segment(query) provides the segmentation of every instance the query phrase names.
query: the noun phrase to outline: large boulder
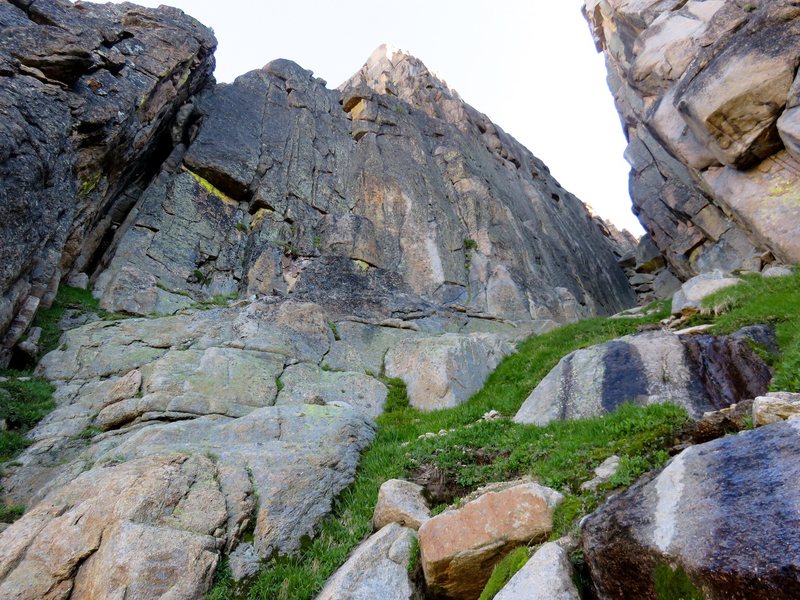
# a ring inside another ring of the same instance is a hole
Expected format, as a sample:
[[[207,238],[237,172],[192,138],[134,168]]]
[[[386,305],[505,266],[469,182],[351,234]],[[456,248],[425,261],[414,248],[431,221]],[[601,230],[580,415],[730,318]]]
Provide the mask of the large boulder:
[[[520,408],[513,420],[519,423],[543,425],[552,421],[597,416],[610,412],[627,402],[641,405],[670,402],[684,407],[691,415],[698,417],[712,408],[705,396],[703,387],[680,337],[670,332],[654,331],[623,337],[613,341],[576,351],[564,357],[533,391]]]
[[[460,508],[449,510],[432,518],[421,526],[419,533],[422,566],[429,589],[446,597],[461,600],[474,600],[478,598],[496,563],[517,546],[545,538],[552,531],[554,511],[563,500],[561,493],[534,483],[517,482],[487,490]]]
[[[711,272],[702,274],[692,278],[685,282],[680,289],[674,294],[672,302],[672,314],[676,315],[696,313],[701,310],[704,299],[719,291],[741,283],[741,279],[727,275],[718,269]]]
[[[443,336],[404,340],[393,347],[385,355],[385,367],[387,376],[401,378],[407,385],[409,400],[412,406],[427,411],[457,406],[468,400],[473,394],[481,389],[486,379],[503,357],[512,351],[512,346],[502,337],[491,334],[477,334],[465,335],[447,334]]]
[[[417,537],[413,530],[391,523],[381,529],[357,547],[345,563],[334,573],[318,596],[316,600],[412,600],[414,589],[409,578],[408,567],[411,556],[412,541]]]
[[[764,427],[688,448],[672,460],[658,475],[644,479],[626,491],[613,497],[586,520],[583,529],[583,548],[596,593],[602,598],[655,600],[677,582],[694,587],[709,599],[744,598],[756,600],[797,598],[800,594],[800,529],[792,526],[797,513],[800,473],[800,464],[796,459],[800,446],[800,420]]]
[[[579,600],[580,596],[573,580],[574,571],[567,552],[555,542],[550,542],[541,546],[528,561],[495,596],[495,600]]]

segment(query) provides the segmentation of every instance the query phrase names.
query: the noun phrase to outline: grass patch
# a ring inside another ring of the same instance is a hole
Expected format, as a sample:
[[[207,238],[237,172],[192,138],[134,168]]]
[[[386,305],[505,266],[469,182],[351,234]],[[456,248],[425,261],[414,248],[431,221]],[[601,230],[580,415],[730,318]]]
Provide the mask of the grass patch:
[[[514,550],[507,555],[495,566],[487,583],[478,600],[492,600],[509,581],[529,560],[528,547],[524,545]]]
[[[663,564],[657,566],[654,573],[654,586],[658,600],[704,600],[703,594],[693,585],[688,576],[681,566],[674,570],[669,566]]]
[[[25,508],[23,505],[18,505],[6,506],[0,503],[0,523],[12,523],[18,519],[24,514]]]
[[[33,377],[26,381],[22,381],[14,377],[9,377],[8,381],[0,382],[0,419],[5,420],[8,429],[0,432],[0,463],[10,460],[30,444],[25,434],[40,420],[55,407],[52,397],[55,388],[43,378]],[[3,376],[10,376],[10,371],[4,371]]]
[[[196,302],[191,305],[190,308],[204,310],[219,307],[227,307],[231,301],[238,298],[238,294],[234,293],[229,294],[217,294],[206,300]]]
[[[406,476],[421,456],[420,447],[436,451],[436,458],[448,456],[445,446],[452,442],[476,444],[488,435],[501,435],[494,443],[517,444],[539,440],[541,453],[554,453],[554,458],[526,456],[524,448],[510,448],[502,463],[482,471],[475,465],[464,465],[462,476],[471,478],[474,485],[502,472],[521,472],[526,469],[534,474],[543,474],[559,488],[559,480],[578,481],[571,473],[556,474],[558,466],[580,465],[583,473],[589,472],[607,456],[623,447],[621,438],[637,431],[641,434],[629,445],[630,454],[640,447],[648,451],[653,463],[660,458],[655,448],[659,436],[668,429],[670,422],[683,422],[686,416],[677,409],[647,409],[625,408],[619,417],[577,426],[580,432],[573,434],[567,445],[578,454],[571,459],[566,448],[559,450],[557,442],[543,434],[570,430],[570,423],[545,429],[499,421],[487,422],[466,429],[491,409],[512,416],[532,390],[564,355],[574,350],[636,332],[638,326],[668,317],[668,303],[661,303],[656,314],[640,319],[592,319],[565,326],[542,336],[530,338],[519,345],[517,353],[505,358],[488,379],[484,388],[462,406],[425,414],[409,406],[405,386],[401,380],[382,379],[389,388],[386,412],[378,418],[379,429],[375,441],[364,453],[354,483],[335,500],[332,513],[319,524],[316,536],[295,556],[274,558],[246,591],[239,593],[228,579],[219,575],[209,598],[241,598],[267,600],[303,600],[313,598],[336,568],[344,562],[354,547],[371,533],[371,518],[381,484],[388,479]],[[558,518],[563,530],[572,526],[574,512],[591,505],[594,499],[579,496],[570,502],[573,512],[562,510]],[[587,441],[588,447],[577,450],[579,440],[600,433],[605,443],[614,440],[616,444],[600,449],[600,442]],[[455,428],[459,430],[447,436],[418,440],[421,434]]]

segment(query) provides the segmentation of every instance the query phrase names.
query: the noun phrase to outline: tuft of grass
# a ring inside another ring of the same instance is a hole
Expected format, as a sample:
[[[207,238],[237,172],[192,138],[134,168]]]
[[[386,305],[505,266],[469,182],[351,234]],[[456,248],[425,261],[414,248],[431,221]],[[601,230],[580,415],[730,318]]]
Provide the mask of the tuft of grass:
[[[238,298],[238,294],[234,293],[229,294],[216,294],[209,299],[196,302],[191,305],[190,308],[205,310],[218,307],[227,307],[230,301]]]
[[[654,586],[658,600],[705,600],[702,592],[695,587],[682,567],[674,569],[664,563],[656,567],[654,574]]]
[[[582,465],[583,472],[589,472],[622,445],[620,438],[632,431],[639,431],[638,443],[647,449],[667,427],[667,421],[683,422],[685,415],[675,408],[665,409],[659,416],[658,409],[625,408],[620,416],[605,424],[578,425],[584,438],[602,432],[606,441],[619,442],[602,450],[592,441],[578,457],[570,461],[564,452],[557,452],[556,444],[534,426],[515,425],[507,421],[495,421],[470,427],[492,408],[508,416],[514,414],[533,389],[564,355],[574,350],[633,333],[643,324],[665,318],[670,308],[665,304],[659,312],[642,319],[593,319],[565,326],[542,336],[530,338],[519,345],[517,353],[505,358],[487,380],[485,386],[466,403],[456,408],[424,413],[409,406],[403,380],[381,378],[389,388],[386,410],[378,419],[376,441],[363,453],[355,482],[335,500],[331,514],[319,523],[316,536],[295,555],[273,558],[246,590],[239,591],[224,577],[218,576],[209,598],[245,598],[249,600],[309,600],[317,594],[331,574],[346,560],[353,548],[372,533],[371,520],[380,485],[388,479],[408,476],[415,456],[421,456],[418,448],[427,443],[445,445],[456,440],[468,440],[473,430],[479,431],[472,443],[482,440],[481,434],[506,431],[505,439],[508,444],[539,436],[549,452],[558,455],[539,464],[520,447],[513,455],[515,462],[497,465],[494,472],[511,471],[515,463],[526,464],[531,472],[539,468],[555,483],[558,477],[574,480],[569,473],[556,474],[558,466]],[[443,429],[458,429],[453,434],[429,440],[419,440],[419,435]],[[569,530],[576,516],[563,511],[555,516],[563,524],[559,530]],[[548,433],[568,431],[571,424],[556,424]],[[592,504],[581,495],[575,509]],[[582,434],[575,433],[570,443],[574,448]],[[657,432],[647,435],[648,422]],[[586,454],[596,458],[587,461]]]
[[[463,241],[463,245],[465,250],[470,251],[476,250],[478,247],[476,240],[469,238],[465,238]]]
[[[526,564],[529,559],[528,546],[522,546],[517,548],[505,556],[494,568],[490,577],[478,600],[492,600],[517,572]]]
[[[0,419],[5,420],[7,425],[8,429],[0,432],[0,463],[10,460],[31,443],[25,434],[48,413],[54,408],[55,404],[52,398],[54,387],[44,379],[36,377],[23,381],[11,376],[7,381],[0,382]],[[3,376],[8,376],[11,372],[5,371]]]
[[[65,285],[61,285],[51,307],[39,309],[33,323],[33,327],[41,327],[42,333],[39,344],[41,356],[56,348],[62,332],[58,325],[67,309],[73,309],[83,313],[96,313],[102,318],[110,314],[100,308],[98,299],[94,298],[90,291]]]
[[[418,536],[415,535],[412,540],[409,551],[409,561],[407,565],[407,571],[410,576],[414,574],[421,560],[421,556],[419,540]]]
[[[22,505],[15,505],[7,506],[0,503],[0,523],[12,523],[20,518],[25,513],[25,507]]]

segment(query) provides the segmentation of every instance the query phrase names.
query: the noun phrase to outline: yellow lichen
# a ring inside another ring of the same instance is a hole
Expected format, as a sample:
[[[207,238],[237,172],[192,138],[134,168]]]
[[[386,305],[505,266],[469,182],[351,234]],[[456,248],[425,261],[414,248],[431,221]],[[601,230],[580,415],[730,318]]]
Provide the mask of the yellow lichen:
[[[203,189],[223,202],[233,206],[238,206],[237,202],[226,194],[220,190],[209,181],[198,174],[185,167],[182,169],[194,178]]]

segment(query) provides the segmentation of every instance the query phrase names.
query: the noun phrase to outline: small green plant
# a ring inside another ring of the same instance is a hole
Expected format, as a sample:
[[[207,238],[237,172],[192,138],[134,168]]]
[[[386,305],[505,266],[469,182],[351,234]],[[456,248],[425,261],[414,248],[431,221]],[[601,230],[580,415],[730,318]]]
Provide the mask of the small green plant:
[[[192,274],[196,282],[202,287],[208,286],[212,280],[212,273],[205,274],[199,269],[194,269]]]
[[[338,341],[341,339],[338,330],[337,325],[335,321],[330,321],[328,322],[329,328],[330,328],[335,340]]]
[[[705,600],[702,592],[695,587],[682,567],[672,568],[669,565],[661,564],[656,567],[654,574],[654,584],[655,590],[658,600]]]
[[[748,3],[743,6],[743,10],[748,13],[757,10],[758,7],[754,4],[750,3]]]
[[[98,427],[94,426],[88,426],[73,438],[75,439],[86,440],[91,440],[94,436],[99,434],[104,431]]]
[[[236,225],[236,229],[241,232],[247,232],[248,228],[246,224],[242,222],[238,222]]]
[[[527,546],[522,546],[517,548],[504,557],[494,568],[490,577],[478,600],[492,600],[516,573],[526,564],[529,559],[529,555]]]
[[[279,393],[284,389],[285,385],[280,377],[277,377],[275,380],[277,393],[278,392]]]
[[[400,114],[405,114],[406,111],[405,110],[403,106],[398,104],[393,109],[395,113]]]
[[[312,241],[313,247],[317,249],[321,249],[322,245],[322,241],[320,236],[319,235],[315,235]]]
[[[473,239],[469,238],[465,238],[463,242],[463,246],[465,250],[470,251],[472,251],[477,250],[478,246],[477,242]]]
[[[407,566],[407,572],[411,575],[413,575],[417,568],[419,564],[421,557],[419,539],[416,535],[412,539],[411,544],[409,550],[409,560]]]
[[[22,505],[15,505],[7,506],[3,504],[0,504],[0,523],[12,523],[20,518],[25,513],[25,507]]]
[[[214,294],[211,298],[193,303],[189,308],[204,310],[220,307],[227,307],[231,300],[238,298],[238,293],[232,293],[230,294]]]

